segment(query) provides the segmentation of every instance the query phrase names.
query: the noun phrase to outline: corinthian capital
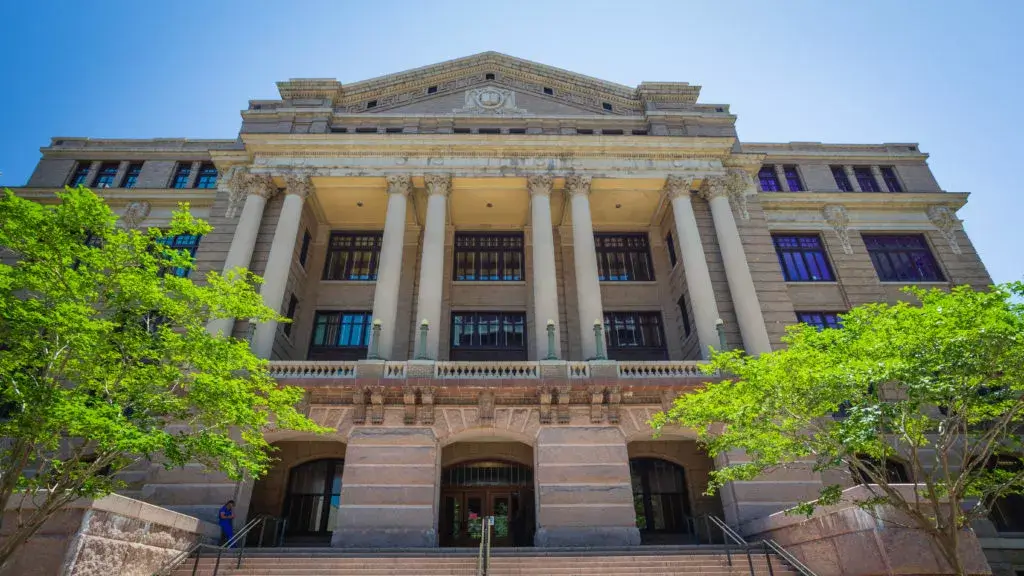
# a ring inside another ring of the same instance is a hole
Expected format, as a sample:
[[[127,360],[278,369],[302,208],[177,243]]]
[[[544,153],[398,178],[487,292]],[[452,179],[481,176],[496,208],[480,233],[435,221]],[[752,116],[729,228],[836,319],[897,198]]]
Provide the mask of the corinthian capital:
[[[956,235],[956,231],[959,226],[959,221],[955,214],[955,210],[947,206],[939,205],[933,205],[928,208],[927,215],[932,224],[935,226],[946,240],[954,254],[958,255],[962,254],[962,250],[959,245]]]
[[[528,189],[531,196],[540,195],[547,197],[551,195],[553,178],[548,175],[536,175],[528,178]]]
[[[225,184],[229,193],[229,204],[225,216],[233,219],[237,214],[239,208],[244,202],[248,195],[256,195],[268,201],[278,190],[269,175],[253,174],[243,167],[235,167],[226,171],[227,180]]]
[[[664,190],[670,199],[674,199],[681,196],[688,196],[693,186],[696,177],[689,175],[669,175],[666,179]]]
[[[699,191],[700,196],[709,202],[717,198],[722,197],[728,198],[728,189],[725,176],[711,176],[703,179],[702,185]]]
[[[286,186],[286,194],[292,195],[296,195],[304,199],[308,197],[313,192],[313,185],[311,179],[308,175],[300,174],[287,174],[284,178]]]
[[[565,177],[565,187],[573,197],[580,194],[589,196],[590,192],[592,177],[587,175],[571,174]]]
[[[394,174],[386,177],[387,187],[387,194],[401,194],[407,197],[411,190],[412,185],[411,176],[407,174]]]
[[[451,174],[424,174],[424,179],[428,195],[441,195],[446,197],[449,195],[451,186]]]

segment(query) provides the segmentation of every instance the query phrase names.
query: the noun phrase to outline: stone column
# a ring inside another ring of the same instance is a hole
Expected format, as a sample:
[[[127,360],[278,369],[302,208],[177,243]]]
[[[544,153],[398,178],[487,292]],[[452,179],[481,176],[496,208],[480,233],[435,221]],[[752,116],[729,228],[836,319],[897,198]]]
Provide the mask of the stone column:
[[[528,186],[531,199],[532,253],[532,278],[534,305],[534,326],[536,350],[536,359],[540,360],[548,357],[547,321],[554,320],[558,325],[559,317],[556,270],[550,198],[552,183],[552,177],[545,175],[529,177]],[[554,357],[562,358],[560,346],[561,339],[556,336],[554,346]]]
[[[732,196],[739,205],[745,203],[744,197],[750,186],[750,176],[741,170],[731,170],[727,176],[716,176],[705,179],[701,192],[710,205],[717,238],[722,255],[731,296],[733,301],[745,349],[749,354],[756,355],[772,350],[750,270],[730,202]]]
[[[424,176],[428,195],[427,208],[422,250],[417,305],[417,327],[420,320],[427,320],[429,324],[424,350],[426,359],[436,360],[438,358],[443,286],[446,226],[447,200],[450,190],[451,176],[444,174],[428,174]],[[420,350],[422,331],[418,331],[416,350]]]
[[[880,169],[880,166],[872,164],[870,167],[870,170],[876,182],[878,187],[881,192],[889,192],[888,186],[882,173]]]
[[[565,178],[566,189],[571,196],[571,208],[573,233],[575,274],[582,354],[584,359],[594,359],[597,355],[597,346],[593,327],[595,321],[603,322],[603,311],[597,265],[594,235],[589,202],[591,176],[570,175]]]
[[[286,195],[277,224],[266,266],[261,293],[264,304],[280,314],[300,225],[303,204],[305,199],[312,192],[312,183],[308,176],[287,175],[285,179],[286,183]],[[270,358],[278,324],[275,319],[256,326],[252,344],[253,353],[262,358]]]
[[[844,165],[842,167],[847,176],[848,181],[849,181],[854,192],[862,192],[860,185],[852,166]]]
[[[249,268],[251,259],[266,203],[278,190],[268,175],[253,175],[243,171],[236,171],[226,184],[231,197],[231,204],[228,209],[227,218],[233,217],[235,206],[244,197],[244,204],[225,261],[223,270],[225,274],[236,268]],[[224,318],[211,321],[206,328],[212,334],[222,333],[226,336],[231,336],[236,319]]]
[[[384,359],[391,359],[395,337],[398,327],[396,326],[399,288],[402,264],[402,257],[406,220],[407,198],[412,188],[411,176],[403,174],[387,176],[387,193],[389,197],[386,216],[373,305],[373,318],[382,322],[377,345],[378,354]]]
[[[780,164],[774,164],[776,175],[779,181],[779,186],[781,191],[786,192],[790,192],[788,181],[786,178],[784,165]]]
[[[680,254],[692,306],[702,359],[709,359],[709,346],[719,348],[720,344],[715,324],[719,317],[716,300],[707,262],[693,208],[690,192],[694,178],[689,176],[673,176],[667,177],[665,189],[671,201],[674,216],[676,236],[680,247]]]

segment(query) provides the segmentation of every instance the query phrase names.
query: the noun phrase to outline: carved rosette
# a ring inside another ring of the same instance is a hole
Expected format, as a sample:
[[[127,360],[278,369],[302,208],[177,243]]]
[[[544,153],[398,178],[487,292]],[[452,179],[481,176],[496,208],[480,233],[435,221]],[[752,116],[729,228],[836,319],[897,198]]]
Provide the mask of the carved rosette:
[[[529,192],[531,196],[541,195],[549,198],[552,191],[553,178],[549,175],[536,175],[528,178],[527,183]]]
[[[956,232],[960,225],[960,223],[953,209],[947,206],[939,205],[933,205],[928,208],[927,215],[930,221],[939,231],[946,240],[954,254],[961,255],[962,251],[958,243]]]
[[[123,227],[127,230],[132,230],[137,229],[150,213],[151,209],[150,203],[146,201],[135,201],[128,203],[120,219]]]
[[[592,176],[571,174],[565,177],[565,189],[573,196],[580,194],[585,195],[590,195]]]
[[[427,174],[423,176],[428,195],[441,195],[446,197],[449,195],[451,187],[451,174]]]
[[[691,175],[669,175],[666,179],[664,190],[670,200],[679,197],[688,197],[692,188],[696,178]]]
[[[313,186],[310,176],[303,174],[289,174],[284,177],[286,188],[286,194],[291,195],[296,195],[303,199],[307,198],[313,192]]]
[[[412,184],[411,176],[407,174],[394,174],[386,177],[387,187],[387,194],[401,194],[406,197],[411,192]]]
[[[842,245],[845,254],[853,254],[853,250],[850,242],[849,233],[849,218],[845,206],[833,204],[824,206],[822,210],[822,216],[825,221],[835,232]]]

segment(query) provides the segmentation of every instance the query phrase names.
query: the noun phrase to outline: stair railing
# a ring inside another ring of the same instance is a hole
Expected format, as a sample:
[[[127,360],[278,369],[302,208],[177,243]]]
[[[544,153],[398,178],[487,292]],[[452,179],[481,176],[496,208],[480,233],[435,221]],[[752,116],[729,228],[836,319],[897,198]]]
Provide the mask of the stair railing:
[[[240,568],[243,560],[247,537],[257,526],[261,527],[259,545],[262,546],[265,528],[267,522],[275,522],[275,532],[280,524],[280,519],[267,515],[258,515],[251,520],[229,540],[222,545],[218,546],[207,544],[201,541],[195,543],[191,547],[177,555],[155,572],[153,576],[168,576],[178,567],[183,564],[194,554],[195,558],[191,575],[196,576],[198,570],[198,566],[204,550],[216,551],[216,560],[212,576],[217,576],[225,552],[230,552],[233,548],[237,550],[237,559],[236,568]]]
[[[816,576],[814,572],[801,562],[791,553],[772,539],[767,539],[761,542],[765,547],[781,557],[803,576]]]
[[[494,516],[484,516],[482,520],[481,540],[479,546],[477,572],[477,576],[488,576],[491,548],[491,528],[494,522]]]
[[[732,566],[731,558],[728,545],[730,541],[741,549],[746,555],[751,576],[756,576],[753,560],[753,552],[760,548],[764,555],[768,570],[770,576],[774,576],[774,568],[772,564],[772,557],[773,553],[789,564],[803,576],[815,576],[817,575],[801,562],[791,553],[775,541],[771,539],[767,539],[754,543],[749,543],[732,528],[721,519],[716,516],[708,514],[703,516],[710,544],[712,542],[710,527],[714,526],[722,533],[729,565]]]

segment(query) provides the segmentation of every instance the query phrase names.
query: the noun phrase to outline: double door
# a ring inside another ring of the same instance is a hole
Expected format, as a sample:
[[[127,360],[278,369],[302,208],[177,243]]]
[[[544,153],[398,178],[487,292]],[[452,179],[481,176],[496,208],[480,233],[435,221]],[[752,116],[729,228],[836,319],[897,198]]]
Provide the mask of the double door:
[[[502,488],[444,489],[441,498],[441,545],[452,547],[475,547],[479,545],[487,517],[494,516],[494,524],[491,530],[492,546],[528,546],[532,544],[532,495],[518,488]]]

